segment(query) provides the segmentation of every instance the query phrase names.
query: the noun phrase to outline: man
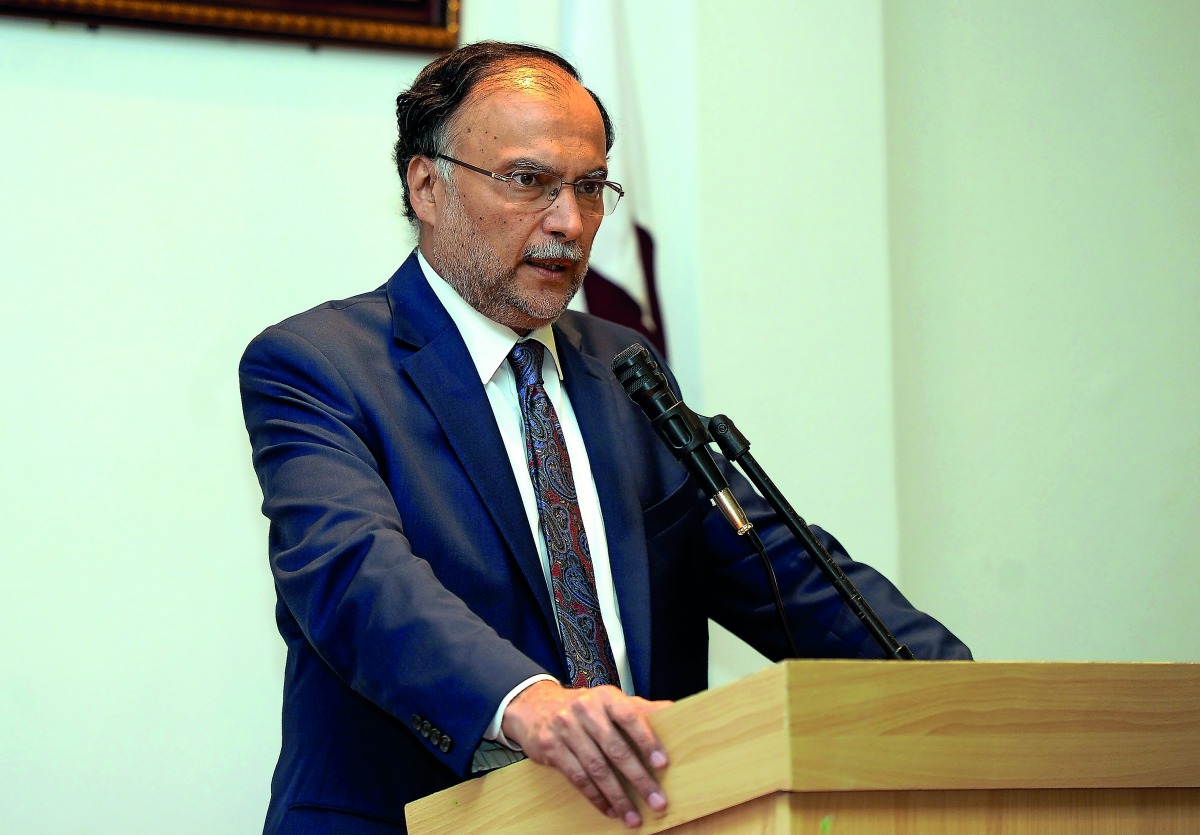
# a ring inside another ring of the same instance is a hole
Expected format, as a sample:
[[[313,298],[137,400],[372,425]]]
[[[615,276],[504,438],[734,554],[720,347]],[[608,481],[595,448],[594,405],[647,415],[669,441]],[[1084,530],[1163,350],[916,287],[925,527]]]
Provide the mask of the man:
[[[776,660],[789,654],[760,564],[667,451],[608,370],[612,357],[638,338],[634,332],[564,309],[584,279],[592,238],[621,195],[606,166],[613,130],[601,105],[562,58],[533,47],[485,42],[464,47],[433,62],[398,99],[396,159],[409,217],[418,225],[418,249],[380,290],[321,306],[268,329],[251,343],[240,366],[244,409],[268,518],[279,627],[288,647],[281,754],[273,782],[266,832],[400,832],[404,804],[523,754],[559,770],[601,811],[635,828],[642,817],[620,782],[650,811],[666,808],[657,774],[668,758],[646,720],[649,713],[707,686],[707,622],[713,617]],[[738,497],[768,545],[802,654],[878,658],[879,650],[767,507],[722,459]],[[968,658],[968,650],[936,621],[914,610],[890,583],[817,533],[898,638],[922,658]]]

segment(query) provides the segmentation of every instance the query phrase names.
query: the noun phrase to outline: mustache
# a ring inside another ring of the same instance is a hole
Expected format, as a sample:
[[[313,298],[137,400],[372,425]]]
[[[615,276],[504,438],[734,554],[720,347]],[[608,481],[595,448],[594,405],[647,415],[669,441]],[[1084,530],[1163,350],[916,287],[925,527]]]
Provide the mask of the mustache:
[[[569,260],[576,263],[584,260],[585,254],[583,247],[578,241],[566,241],[551,239],[551,240],[529,246],[524,250],[523,257],[527,259],[541,260],[560,259]]]

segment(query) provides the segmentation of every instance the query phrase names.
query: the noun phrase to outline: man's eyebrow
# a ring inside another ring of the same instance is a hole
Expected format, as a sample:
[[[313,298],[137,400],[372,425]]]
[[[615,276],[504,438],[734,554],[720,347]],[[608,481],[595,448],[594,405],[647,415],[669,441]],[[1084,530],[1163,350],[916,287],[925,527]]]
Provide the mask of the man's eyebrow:
[[[562,172],[537,160],[530,158],[518,158],[508,162],[503,169],[511,172],[517,170],[552,174],[556,176],[562,176]],[[609,175],[606,167],[602,166],[594,169],[580,177],[580,179],[604,179]]]
[[[541,173],[557,173],[551,167],[531,158],[518,158],[508,162],[504,167],[509,170],[516,170],[531,171]]]

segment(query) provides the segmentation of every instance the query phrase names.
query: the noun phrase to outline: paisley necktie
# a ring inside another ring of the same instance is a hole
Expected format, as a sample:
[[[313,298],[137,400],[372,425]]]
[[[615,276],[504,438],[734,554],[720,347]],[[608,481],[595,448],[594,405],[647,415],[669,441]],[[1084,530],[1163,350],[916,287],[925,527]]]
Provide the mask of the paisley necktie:
[[[563,642],[570,686],[578,688],[619,683],[616,667],[599,606],[591,557],[579,509],[569,456],[560,423],[543,385],[542,372],[544,345],[531,340],[516,345],[507,357],[516,377],[519,401],[524,423],[526,458],[534,488],[542,533],[547,546],[554,603]]]

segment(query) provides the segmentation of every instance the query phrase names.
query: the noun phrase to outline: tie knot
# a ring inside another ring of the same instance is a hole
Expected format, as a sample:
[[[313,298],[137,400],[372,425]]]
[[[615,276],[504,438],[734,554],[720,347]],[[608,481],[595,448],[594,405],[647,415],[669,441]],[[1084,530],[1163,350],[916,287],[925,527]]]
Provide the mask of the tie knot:
[[[514,372],[519,388],[525,388],[542,383],[542,369],[544,353],[544,346],[535,340],[527,340],[516,344],[508,355],[508,360]]]

